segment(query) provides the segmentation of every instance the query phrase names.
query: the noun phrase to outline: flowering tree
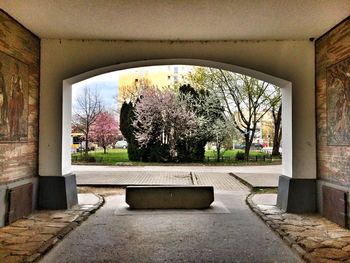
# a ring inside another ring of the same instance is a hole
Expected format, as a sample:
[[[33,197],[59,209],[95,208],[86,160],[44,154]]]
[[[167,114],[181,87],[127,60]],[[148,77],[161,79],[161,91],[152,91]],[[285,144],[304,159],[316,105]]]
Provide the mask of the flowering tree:
[[[103,112],[102,112],[97,116],[95,121],[91,127],[91,131],[90,135],[92,140],[98,143],[98,145],[102,147],[104,150],[104,154],[108,153],[107,152],[107,146],[115,142],[120,134],[119,129],[118,130],[119,125],[116,120],[112,115],[112,114],[106,111],[105,111]]]
[[[161,91],[157,89],[147,89],[142,92],[140,98],[135,107],[135,118],[133,125],[135,128],[135,136],[140,146],[146,148],[153,144],[169,145],[170,155],[172,158],[176,156],[176,145],[177,141],[190,135],[197,130],[197,119],[195,113],[189,110],[184,99],[183,99],[172,91],[169,90]]]

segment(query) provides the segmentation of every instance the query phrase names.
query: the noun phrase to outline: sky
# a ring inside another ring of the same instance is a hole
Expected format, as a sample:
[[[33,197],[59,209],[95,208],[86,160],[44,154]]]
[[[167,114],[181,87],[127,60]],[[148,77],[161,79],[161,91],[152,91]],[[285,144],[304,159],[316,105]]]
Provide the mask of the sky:
[[[153,66],[132,68],[119,71],[112,72],[96,76],[74,84],[73,83],[72,96],[73,105],[79,95],[82,94],[84,87],[89,87],[92,91],[97,90],[100,94],[103,100],[106,110],[117,110],[118,108],[117,102],[118,94],[118,86],[119,74],[121,71],[125,72],[126,71],[134,71],[142,74],[143,70],[150,71],[161,71],[167,68],[169,66],[167,65],[163,66]],[[174,66],[185,66],[183,65],[171,65]]]
[[[117,109],[117,102],[116,98],[118,97],[118,71],[112,72],[96,76],[77,83],[72,85],[72,99],[73,103],[80,94],[82,94],[84,87],[88,87],[92,90],[98,90],[103,100],[106,109],[113,109],[111,108]]]

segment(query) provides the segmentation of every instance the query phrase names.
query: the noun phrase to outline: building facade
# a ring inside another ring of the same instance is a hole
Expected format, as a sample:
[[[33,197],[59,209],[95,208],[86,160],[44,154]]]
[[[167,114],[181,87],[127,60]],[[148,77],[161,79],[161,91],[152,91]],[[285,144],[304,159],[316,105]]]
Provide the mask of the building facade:
[[[144,87],[152,87],[160,89],[170,88],[186,83],[186,79],[188,74],[194,67],[183,65],[168,65],[166,66],[158,66],[142,67],[133,69],[123,70],[119,71],[118,88],[119,86],[118,101],[119,103],[130,99],[138,96],[140,90]]]

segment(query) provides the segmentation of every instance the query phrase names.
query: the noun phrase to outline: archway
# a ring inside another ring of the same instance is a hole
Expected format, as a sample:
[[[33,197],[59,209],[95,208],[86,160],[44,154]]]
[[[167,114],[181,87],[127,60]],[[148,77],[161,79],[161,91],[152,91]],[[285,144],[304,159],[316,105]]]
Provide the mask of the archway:
[[[39,169],[40,181],[46,182],[40,189],[56,189],[56,195],[49,191],[43,194],[39,192],[39,200],[52,200],[52,195],[61,196],[65,207],[69,207],[74,204],[76,193],[75,188],[75,176],[71,176],[70,171],[69,152],[63,152],[63,147],[68,144],[69,133],[70,117],[71,85],[87,78],[108,72],[135,67],[170,64],[183,64],[205,66],[223,69],[248,75],[274,84],[282,88],[284,109],[283,116],[284,140],[283,144],[284,152],[283,174],[287,175],[279,179],[283,179],[281,199],[285,210],[291,202],[298,209],[293,212],[299,211],[310,212],[315,211],[316,184],[315,132],[314,97],[313,88],[314,84],[313,63],[305,63],[305,57],[313,56],[313,45],[305,41],[221,42],[186,43],[178,42],[128,42],[114,41],[110,42],[92,41],[55,41],[47,40],[42,43],[42,61],[43,77],[41,81],[39,156]],[[56,182],[61,182],[62,190],[58,190]],[[46,207],[51,207],[49,203]]]
[[[71,137],[71,121],[72,85],[83,80],[99,75],[110,72],[120,70],[138,67],[162,65],[174,65],[178,64],[196,66],[202,66],[221,69],[250,76],[262,80],[280,87],[282,91],[282,101],[283,105],[282,117],[283,121],[282,128],[283,130],[282,137],[283,161],[282,159],[283,174],[292,177],[292,148],[292,82],[279,78],[254,70],[230,64],[212,61],[195,59],[162,59],[160,60],[149,60],[129,62],[105,67],[86,72],[70,78],[63,81],[63,90],[62,121],[62,170],[63,174],[67,174],[71,173],[71,155],[70,151]]]

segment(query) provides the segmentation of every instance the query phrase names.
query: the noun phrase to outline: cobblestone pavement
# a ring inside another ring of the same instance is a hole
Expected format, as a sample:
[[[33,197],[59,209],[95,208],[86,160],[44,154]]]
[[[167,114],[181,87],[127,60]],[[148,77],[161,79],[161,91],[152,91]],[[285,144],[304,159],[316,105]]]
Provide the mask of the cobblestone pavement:
[[[33,262],[37,260],[48,250],[67,234],[82,222],[92,213],[102,205],[103,199],[98,196],[90,194],[79,195],[80,204],[70,210],[40,211],[34,213],[28,217],[17,221],[10,225],[2,228],[0,228],[0,262],[8,263],[23,262]]]
[[[123,171],[118,173],[108,174],[87,174],[81,173],[77,174],[77,185],[117,185],[121,186],[132,185],[207,185],[214,186],[215,190],[237,191],[242,190],[246,190],[246,187],[241,184],[232,176],[226,173],[202,172],[170,172],[166,171],[162,172],[155,171],[151,172],[127,172]]]
[[[143,185],[160,185],[169,184],[188,185],[192,184],[191,177],[190,173],[182,172],[149,172],[145,171],[141,172],[130,171],[119,171],[121,172],[99,173],[100,172],[92,173],[88,173],[82,172],[76,174],[77,178],[77,184],[80,185]]]
[[[99,174],[107,174],[111,172],[119,172],[123,171],[128,172],[152,172],[156,171],[161,172],[165,171],[172,172],[185,172],[187,173],[191,171],[196,173],[197,172],[233,173],[261,173],[259,174],[268,173],[282,173],[282,165],[245,166],[211,166],[199,165],[159,166],[113,166],[91,165],[72,165],[72,172],[78,174],[82,172],[92,173],[97,172],[102,172]]]
[[[285,240],[287,244],[297,251],[303,258],[306,262],[350,262],[350,231],[339,226],[316,214],[300,215],[285,213],[275,206],[277,194],[257,194],[252,196],[248,197],[247,201],[255,213],[259,215],[267,224]]]
[[[104,166],[105,170],[98,166],[85,166],[81,167],[74,166],[78,185],[117,185],[121,186],[134,185],[210,185],[214,186],[215,190],[233,191],[242,190],[246,190],[246,187],[242,186],[234,177],[228,174],[228,171],[232,171],[232,168],[228,167],[213,167],[191,166],[162,167],[163,170],[158,170],[160,167],[142,167],[137,170],[136,167],[124,167],[120,172],[117,167],[109,168]],[[276,170],[278,171],[279,167],[275,166],[271,167],[264,167],[265,171]]]
[[[216,190],[229,191],[243,191],[241,190],[247,191],[247,189],[244,185],[240,183],[232,176],[228,174],[220,173],[208,173],[210,172],[205,173],[201,172],[203,173],[193,173],[193,174],[197,180],[198,181],[194,184],[203,185],[207,185],[214,186],[215,191]]]

